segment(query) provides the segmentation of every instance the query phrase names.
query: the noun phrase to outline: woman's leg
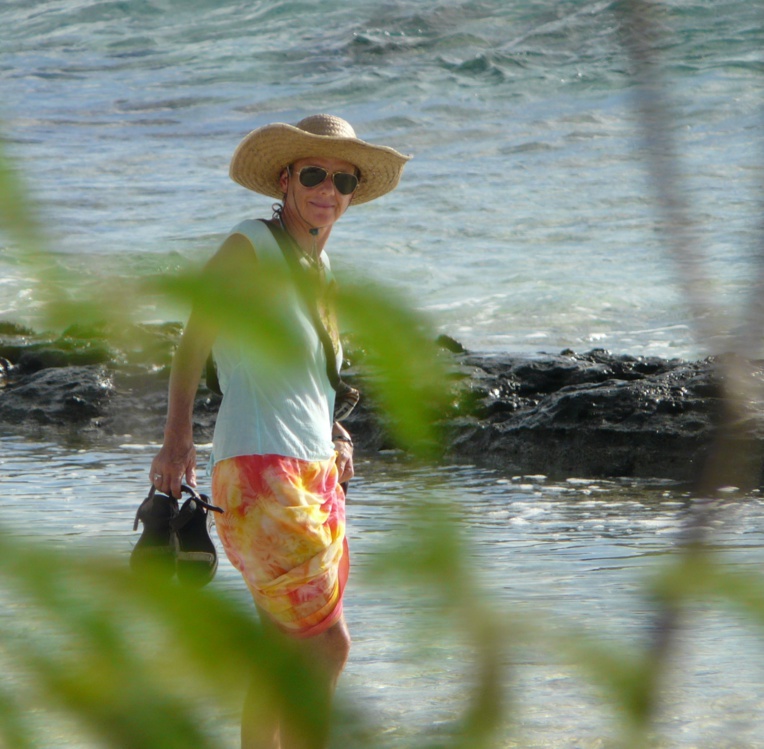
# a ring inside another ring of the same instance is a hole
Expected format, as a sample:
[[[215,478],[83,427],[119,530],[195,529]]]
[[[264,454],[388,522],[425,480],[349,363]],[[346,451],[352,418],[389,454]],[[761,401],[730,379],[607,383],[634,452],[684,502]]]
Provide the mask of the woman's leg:
[[[327,745],[332,699],[337,682],[349,655],[351,641],[345,621],[342,617],[338,622],[319,635],[304,639],[295,639],[274,630],[274,635],[284,647],[295,649],[309,663],[314,664],[317,670],[316,694],[314,698],[325,719],[318,730],[307,736],[302,721],[280,710],[268,700],[268,696],[263,694],[261,681],[253,683],[247,696],[242,721],[242,749],[322,749]]]
[[[262,694],[262,680],[254,679],[246,696],[242,718],[241,733],[241,749],[280,749],[279,730],[279,719],[277,706],[267,704],[267,697]]]
[[[251,455],[223,460],[215,465],[212,484],[213,496],[225,513],[215,517],[220,540],[231,563],[241,572],[260,611],[260,618],[270,637],[302,658],[310,670],[315,678],[319,720],[311,719],[311,736],[303,730],[305,713],[289,709],[289,700],[258,678],[254,678],[246,699],[241,732],[243,749],[318,749],[326,745],[333,692],[349,654],[350,638],[342,614],[342,599],[349,568],[349,557],[345,535],[344,493],[337,483],[337,469],[333,460],[309,462],[280,456]],[[305,682],[296,686],[304,690]]]

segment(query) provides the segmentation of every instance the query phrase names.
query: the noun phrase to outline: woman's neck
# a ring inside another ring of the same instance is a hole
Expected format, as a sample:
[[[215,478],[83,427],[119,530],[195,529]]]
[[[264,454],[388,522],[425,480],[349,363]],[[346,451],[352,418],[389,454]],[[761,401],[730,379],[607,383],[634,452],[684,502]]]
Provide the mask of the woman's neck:
[[[309,226],[302,218],[289,209],[288,205],[283,208],[280,215],[283,228],[289,233],[292,238],[304,252],[318,261],[331,231],[331,226],[318,228]]]

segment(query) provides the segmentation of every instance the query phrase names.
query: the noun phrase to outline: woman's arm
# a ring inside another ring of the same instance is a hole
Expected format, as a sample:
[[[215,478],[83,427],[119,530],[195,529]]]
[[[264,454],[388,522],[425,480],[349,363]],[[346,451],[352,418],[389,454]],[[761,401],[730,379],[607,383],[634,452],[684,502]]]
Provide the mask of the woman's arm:
[[[162,447],[152,462],[149,474],[150,481],[158,490],[176,497],[181,497],[181,484],[186,483],[191,487],[196,487],[196,454],[193,436],[193,408],[202,370],[218,332],[218,326],[195,307],[190,316],[173,359],[170,377],[167,416]],[[205,275],[218,274],[224,278],[230,277],[236,282],[242,278],[242,270],[251,270],[255,263],[255,256],[250,242],[240,235],[231,235],[205,267]]]
[[[197,313],[192,312],[173,359],[169,385],[168,410],[162,447],[152,462],[150,470],[150,479],[157,490],[181,497],[181,484],[186,483],[192,487],[196,487],[196,455],[193,436],[193,408],[203,366],[211,349],[215,334],[214,328]]]

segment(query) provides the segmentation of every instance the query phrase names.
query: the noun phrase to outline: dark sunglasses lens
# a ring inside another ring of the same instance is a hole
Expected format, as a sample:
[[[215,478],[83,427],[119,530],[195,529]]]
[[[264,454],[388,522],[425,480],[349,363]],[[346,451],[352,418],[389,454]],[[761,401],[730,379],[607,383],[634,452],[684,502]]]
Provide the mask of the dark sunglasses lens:
[[[333,179],[335,186],[340,193],[344,195],[348,195],[354,192],[358,184],[358,179],[354,174],[339,172],[334,174]]]
[[[327,171],[319,167],[306,167],[300,171],[299,176],[301,184],[306,187],[314,187],[322,183],[327,178]]]

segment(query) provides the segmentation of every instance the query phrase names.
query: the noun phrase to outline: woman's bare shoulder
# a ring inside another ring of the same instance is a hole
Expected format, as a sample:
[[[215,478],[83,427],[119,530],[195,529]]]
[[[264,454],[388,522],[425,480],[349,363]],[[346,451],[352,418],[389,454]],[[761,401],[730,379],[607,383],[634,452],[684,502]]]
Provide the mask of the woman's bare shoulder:
[[[208,262],[206,268],[215,271],[226,269],[234,270],[239,269],[244,270],[252,268],[256,265],[257,259],[256,249],[248,237],[240,233],[233,233],[228,236]]]

